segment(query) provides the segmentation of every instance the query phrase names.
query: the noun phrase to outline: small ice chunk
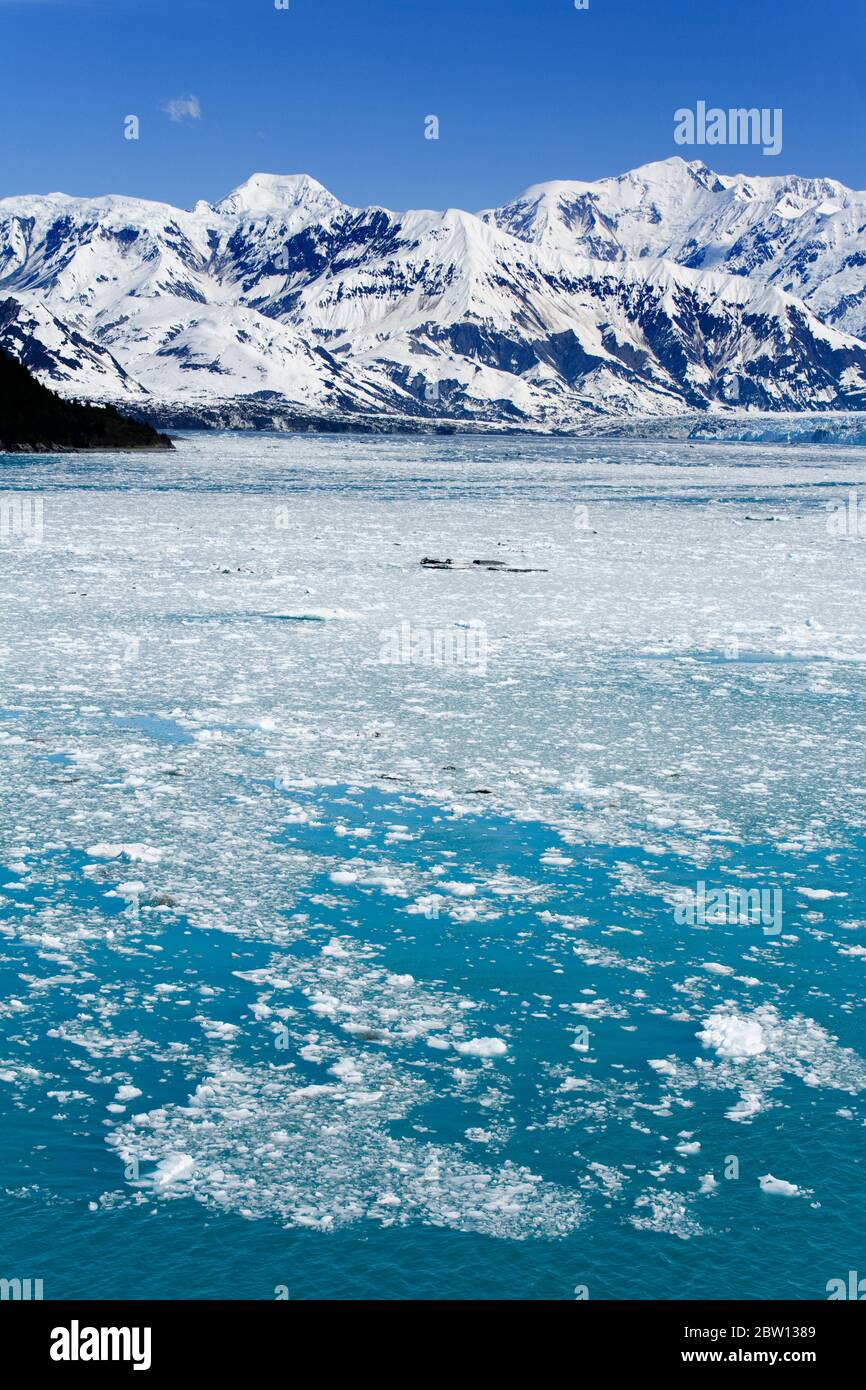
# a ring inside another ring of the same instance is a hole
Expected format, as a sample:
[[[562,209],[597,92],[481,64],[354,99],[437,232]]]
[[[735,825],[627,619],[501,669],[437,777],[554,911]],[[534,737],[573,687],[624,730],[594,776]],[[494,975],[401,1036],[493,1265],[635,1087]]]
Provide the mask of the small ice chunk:
[[[777,1178],[770,1174],[766,1174],[759,1178],[761,1190],[769,1195],[792,1196],[803,1195],[801,1189],[795,1184]]]
[[[648,1065],[661,1075],[665,1075],[673,1077],[677,1074],[677,1067],[674,1062],[666,1059],[650,1059]]]
[[[455,1050],[462,1055],[486,1058],[504,1055],[507,1051],[507,1044],[499,1038],[477,1038],[462,1042],[454,1043]]]
[[[157,864],[162,857],[163,851],[157,848],[138,843],[128,844],[99,843],[90,847],[86,850],[88,857],[97,859],[114,860],[122,857],[131,862],[151,864]]]
[[[195,1161],[190,1155],[182,1153],[175,1153],[167,1156],[160,1161],[153,1176],[153,1186],[163,1188],[190,1177],[195,1167]]]
[[[444,890],[453,896],[464,897],[469,897],[475,895],[476,891],[476,885],[469,883],[454,881],[447,881],[441,885]]]
[[[712,1014],[697,1035],[705,1047],[714,1049],[719,1056],[736,1060],[760,1055],[766,1051],[767,1045],[763,1029],[757,1019],[741,1017],[733,1013],[720,1013]]]

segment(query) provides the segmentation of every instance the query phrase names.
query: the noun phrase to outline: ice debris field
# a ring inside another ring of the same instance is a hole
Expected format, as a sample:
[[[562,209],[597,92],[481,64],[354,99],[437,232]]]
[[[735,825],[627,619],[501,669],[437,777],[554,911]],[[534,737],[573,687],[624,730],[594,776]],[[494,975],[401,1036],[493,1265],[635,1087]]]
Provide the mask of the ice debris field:
[[[441,1298],[819,1298],[863,1256],[866,928],[863,834],[866,544],[837,521],[866,485],[866,453],[856,448],[189,435],[172,456],[0,459],[0,493],[41,499],[40,532],[0,542],[0,1208],[5,1276],[43,1278],[46,1297]],[[676,912],[701,886],[739,892],[742,910],[721,918]],[[781,893],[781,930],[769,931],[747,908],[751,891]]]

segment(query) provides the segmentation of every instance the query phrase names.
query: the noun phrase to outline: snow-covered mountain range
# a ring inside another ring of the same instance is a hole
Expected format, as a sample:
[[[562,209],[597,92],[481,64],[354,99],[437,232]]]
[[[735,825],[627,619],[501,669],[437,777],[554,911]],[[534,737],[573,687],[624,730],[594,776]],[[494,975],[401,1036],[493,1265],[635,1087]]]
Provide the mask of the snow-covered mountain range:
[[[24,196],[0,200],[0,341],[57,391],[182,414],[216,409],[226,423],[348,420],[427,424],[434,422],[570,430],[592,418],[737,411],[863,411],[866,402],[866,196],[825,178],[718,176],[701,163],[674,158],[595,183],[562,182],[537,185],[505,207],[477,213],[348,208],[311,177],[258,174],[214,206],[200,201],[191,211],[125,197]]]

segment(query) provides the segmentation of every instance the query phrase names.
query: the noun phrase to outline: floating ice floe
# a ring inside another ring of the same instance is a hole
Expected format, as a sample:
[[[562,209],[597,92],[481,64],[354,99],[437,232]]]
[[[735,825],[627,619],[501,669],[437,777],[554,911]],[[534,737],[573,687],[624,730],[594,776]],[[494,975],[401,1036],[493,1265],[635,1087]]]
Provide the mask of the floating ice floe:
[[[453,1044],[455,1050],[462,1055],[484,1058],[498,1057],[506,1054],[508,1050],[507,1045],[504,1041],[498,1038],[486,1037],[488,1038],[476,1038],[461,1042],[457,1042]]]
[[[191,1176],[195,1167],[195,1161],[190,1155],[182,1153],[172,1153],[161,1159],[158,1164],[151,1180],[155,1188],[166,1188],[177,1182],[183,1181]]]
[[[562,1239],[584,1223],[584,1201],[577,1192],[545,1181],[526,1167],[509,1162],[490,1167],[466,1160],[459,1148],[392,1136],[393,1124],[427,1094],[420,1082],[397,1071],[381,1053],[360,1058],[364,1104],[354,1103],[357,1082],[294,1090],[287,1084],[291,1067],[217,1067],[199,1086],[186,1105],[164,1107],[133,1118],[107,1137],[123,1162],[156,1163],[155,1175],[142,1186],[154,1199],[177,1199],[187,1193],[206,1205],[245,1216],[326,1231],[369,1220],[383,1226],[419,1223],[510,1239]]]
[[[764,1109],[764,1100],[760,1093],[756,1092],[744,1092],[738,1102],[726,1111],[726,1118],[734,1122],[747,1123]]]
[[[124,1084],[117,1088],[116,1096],[116,1100],[124,1103],[142,1096],[142,1091],[133,1085],[129,1084]]]
[[[683,1102],[689,1090],[700,1087],[712,1090],[735,1090],[741,1099],[727,1110],[726,1117],[733,1122],[748,1123],[769,1106],[780,1103],[772,1096],[788,1077],[795,1077],[806,1087],[844,1091],[852,1095],[866,1090],[866,1062],[852,1049],[843,1047],[820,1024],[799,1014],[784,1020],[772,1004],[742,1014],[731,1004],[723,1004],[710,1014],[697,1034],[705,1050],[715,1052],[715,1061],[700,1056],[690,1063],[674,1057],[649,1060],[649,1064],[666,1087],[669,1097]]]
[[[761,1024],[756,1017],[746,1018],[733,1014],[718,1013],[711,1016],[698,1036],[704,1046],[715,1050],[720,1057],[741,1058],[756,1056],[766,1051],[767,1044]]]
[[[667,1189],[654,1189],[638,1197],[635,1202],[635,1210],[628,1220],[638,1230],[672,1235],[682,1240],[688,1240],[703,1233],[700,1224],[690,1212],[688,1199],[677,1192]]]
[[[121,844],[100,843],[90,847],[85,851],[89,857],[109,861],[122,858],[128,861],[149,864],[158,864],[163,856],[163,850],[143,844]]]
[[[785,1180],[779,1179],[770,1174],[759,1177],[760,1188],[765,1194],[790,1197],[810,1195],[798,1186]]]

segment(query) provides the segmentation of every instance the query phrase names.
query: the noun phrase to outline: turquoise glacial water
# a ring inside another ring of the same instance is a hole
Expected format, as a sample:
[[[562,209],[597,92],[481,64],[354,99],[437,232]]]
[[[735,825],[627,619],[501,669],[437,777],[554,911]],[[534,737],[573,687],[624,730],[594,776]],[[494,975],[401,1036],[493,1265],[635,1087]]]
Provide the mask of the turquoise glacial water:
[[[589,1023],[594,1086],[626,1083],[625,1113],[600,1100],[597,1121],[574,1127],[567,1114],[539,1128],[536,1102],[564,1057],[560,1008],[573,999],[576,962],[570,932],[540,925],[533,911],[510,911],[493,924],[457,928],[449,919],[423,920],[423,930],[396,928],[366,891],[348,890],[345,905],[317,909],[318,932],[297,947],[302,954],[338,932],[381,947],[386,965],[486,1000],[493,1025],[519,1032],[521,1047],[510,1078],[511,1156],[550,1181],[572,1189],[592,1161],[640,1171],[655,1158],[661,1133],[673,1136],[684,1125],[701,1135],[701,1170],[721,1171],[731,1154],[741,1159],[740,1179],[721,1183],[699,1237],[654,1232],[651,1257],[645,1233],[623,1222],[619,1205],[592,1191],[588,1224],[563,1240],[504,1240],[431,1228],[321,1232],[290,1230],[181,1202],[92,1213],[87,1206],[95,1188],[116,1189],[119,1163],[104,1143],[103,1086],[93,1086],[94,1108],[72,1101],[59,1127],[56,1098],[4,1112],[0,1150],[5,1264],[38,1271],[54,1298],[269,1298],[285,1287],[292,1298],[529,1298],[562,1299],[584,1284],[594,1298],[821,1298],[828,1279],[856,1258],[864,1158],[861,1131],[839,1114],[840,1095],[785,1079],[758,1136],[726,1121],[730,1092],[700,1093],[686,1116],[633,1126],[628,1078],[643,1078],[646,1056],[693,1059],[702,1053],[690,1023],[669,1018],[671,996],[663,979],[650,988],[635,1033],[608,1017]],[[549,868],[560,911],[596,915],[607,934],[585,932],[580,939],[604,949],[614,927],[618,962],[605,968],[605,994],[628,999],[641,984],[646,956],[688,966],[707,955],[701,932],[658,924],[655,902],[617,898],[612,863],[646,864],[641,855],[596,845],[566,869]],[[478,814],[455,825],[409,798],[338,788],[314,808],[374,830],[364,852],[374,858],[395,816],[417,836],[402,852],[413,861],[452,852],[490,872],[537,873],[538,856],[558,843],[541,827]],[[241,1021],[253,993],[234,973],[266,965],[270,948],[192,929],[179,920],[161,938],[164,959],[118,959],[110,950],[95,954],[91,966],[105,995],[146,976],[150,985],[181,972],[225,991],[217,1010],[220,1020]],[[786,1010],[810,1010],[821,993],[820,1021],[851,1048],[862,1040],[862,964],[845,970],[826,942],[799,938],[795,982],[785,982]],[[746,945],[757,945],[751,968],[769,981],[781,971],[784,951],[747,927],[730,927],[713,934],[713,960],[738,967]],[[473,1106],[434,1096],[405,1123],[406,1132],[428,1132],[444,1143],[458,1143],[477,1113]],[[143,1107],[184,1102],[188,1087],[182,1067],[144,1057],[135,1070]],[[795,1171],[797,1184],[821,1193],[821,1202],[769,1198],[756,1186],[755,1174]],[[80,878],[81,856],[66,856],[64,890],[84,909],[119,913]],[[48,1034],[64,1017],[52,1010],[26,1060],[37,1069],[56,1070],[59,1045]],[[832,871],[861,904],[863,843]],[[784,882],[784,858],[743,855],[757,882]],[[5,955],[2,993],[14,992],[34,962],[24,951]],[[326,831],[305,826],[286,838],[294,846],[336,850]],[[148,1030],[158,1047],[173,1035],[153,1036],[151,1019],[132,1008],[115,1019],[115,1028]],[[274,1056],[269,1037],[245,1037],[241,1055],[251,1063]],[[652,867],[676,883],[681,865],[656,860]],[[704,869],[708,884],[723,880],[719,865]],[[41,885],[33,885],[24,902],[38,903]],[[78,999],[69,997],[66,1018],[75,1018]],[[71,1072],[69,1084],[91,1089]],[[313,882],[312,896],[328,886]]]
[[[4,469],[4,485],[45,491],[45,544],[0,551],[4,617],[0,629],[0,1277],[42,1279],[46,1298],[431,1299],[819,1299],[853,1268],[866,1277],[866,1036],[864,666],[861,547],[827,542],[824,500],[866,475],[866,453],[533,441],[337,441],[190,437],[173,460],[69,459]],[[377,659],[384,635],[405,619],[432,628],[482,621],[490,637],[487,672],[388,667]],[[699,886],[780,892],[783,929],[772,936],[747,920],[683,926],[675,904]],[[529,576],[422,572],[421,555],[488,556],[495,550],[537,571]],[[589,506],[595,540],[574,533],[575,505]],[[274,506],[290,497],[290,531],[273,526]]]

